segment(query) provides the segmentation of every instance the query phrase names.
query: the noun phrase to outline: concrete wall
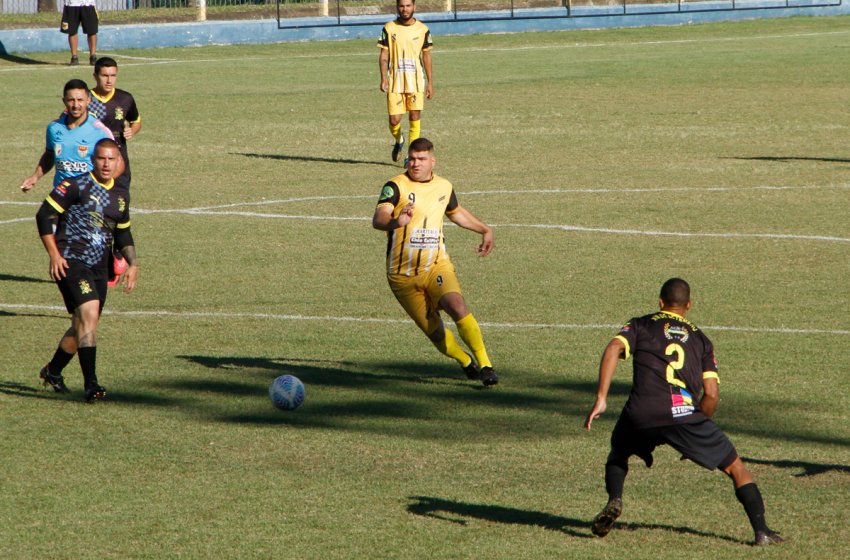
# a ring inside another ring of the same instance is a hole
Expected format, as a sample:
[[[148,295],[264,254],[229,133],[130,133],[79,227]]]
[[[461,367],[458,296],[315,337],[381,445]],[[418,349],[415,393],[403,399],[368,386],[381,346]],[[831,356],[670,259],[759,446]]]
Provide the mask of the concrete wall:
[[[687,24],[774,17],[844,15],[850,13],[850,3],[827,7],[807,7],[798,0],[790,3],[796,7],[764,9],[769,6],[785,6],[785,1],[765,1],[737,2],[736,6],[747,6],[753,9],[717,9],[731,6],[731,2],[708,2],[690,3],[688,10],[676,13],[649,13],[653,11],[676,11],[678,4],[642,6],[629,5],[632,15],[621,15],[622,7],[585,7],[573,12],[574,17],[554,17],[524,19],[530,17],[560,15],[566,12],[549,9],[516,11],[522,19],[454,21],[451,13],[418,14],[436,35],[455,35],[492,33]],[[304,18],[287,22],[306,26],[293,29],[278,29],[277,20],[213,21],[189,23],[101,26],[98,36],[98,50],[110,51],[119,49],[265,43],[322,40],[340,40],[377,37],[383,24],[390,16],[345,17],[341,26],[314,27],[335,20],[331,18]],[[57,29],[0,30],[0,54],[44,52],[68,50],[67,37],[59,32],[57,19]],[[486,12],[458,14],[465,19],[488,17]],[[84,51],[85,40],[83,36],[80,44]]]

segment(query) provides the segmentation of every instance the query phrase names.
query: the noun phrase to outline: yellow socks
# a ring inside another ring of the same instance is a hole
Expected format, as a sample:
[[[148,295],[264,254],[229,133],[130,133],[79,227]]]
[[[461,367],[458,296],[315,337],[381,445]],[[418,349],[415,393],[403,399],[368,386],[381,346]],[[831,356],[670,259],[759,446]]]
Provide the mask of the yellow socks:
[[[480,367],[492,367],[492,365],[486,351],[482,334],[478,323],[471,313],[455,323],[462,339],[473,353],[476,361]]]
[[[421,136],[421,127],[420,120],[409,121],[409,142],[412,142]]]
[[[401,122],[395,125],[390,124],[389,129],[392,135],[397,143],[401,141],[402,137],[401,130]]]
[[[470,358],[457,342],[451,330],[445,329],[445,338],[440,343],[434,343],[435,347],[442,353],[447,356],[454,359],[460,363],[462,367],[468,366],[470,362]]]

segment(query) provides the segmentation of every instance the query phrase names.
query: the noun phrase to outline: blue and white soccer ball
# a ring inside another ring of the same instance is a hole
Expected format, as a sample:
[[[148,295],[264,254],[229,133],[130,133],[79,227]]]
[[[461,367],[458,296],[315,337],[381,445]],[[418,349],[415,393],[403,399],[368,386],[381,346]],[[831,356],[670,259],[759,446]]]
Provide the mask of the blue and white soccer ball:
[[[305,389],[303,384],[297,377],[290,375],[281,375],[272,382],[269,388],[269,395],[273,405],[277,408],[283,410],[293,410],[299,407],[305,401]]]

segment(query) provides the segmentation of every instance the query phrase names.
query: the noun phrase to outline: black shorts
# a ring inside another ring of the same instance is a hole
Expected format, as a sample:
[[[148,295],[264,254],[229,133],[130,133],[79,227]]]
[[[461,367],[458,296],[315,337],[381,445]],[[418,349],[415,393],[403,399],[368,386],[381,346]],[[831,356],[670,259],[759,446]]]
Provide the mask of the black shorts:
[[[87,35],[97,35],[99,20],[97,11],[95,6],[65,6],[63,9],[62,19],[60,27],[60,32],[71,35],[76,35],[80,24],[82,24],[83,32]]]
[[[63,297],[67,311],[73,314],[76,308],[89,301],[100,300],[99,314],[103,309],[107,292],[107,269],[91,269],[79,260],[67,259],[69,267],[64,278],[56,282]]]
[[[688,459],[707,469],[723,469],[729,466],[738,456],[734,447],[728,438],[713,421],[708,419],[694,424],[680,424],[644,429],[636,429],[626,415],[621,415],[613,431],[611,438],[611,450],[608,461],[618,463],[627,462],[630,456],[636,455],[642,458],[648,467],[652,465],[652,453],[657,446],[666,444],[671,446]]]

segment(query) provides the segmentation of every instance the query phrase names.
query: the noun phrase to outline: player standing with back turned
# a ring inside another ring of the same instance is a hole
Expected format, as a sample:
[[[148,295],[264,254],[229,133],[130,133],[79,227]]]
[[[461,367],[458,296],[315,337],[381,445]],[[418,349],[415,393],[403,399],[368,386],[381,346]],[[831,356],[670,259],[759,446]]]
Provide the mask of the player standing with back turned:
[[[719,380],[713,346],[707,336],[684,316],[691,309],[690,288],[687,281],[672,277],[664,283],[660,291],[659,312],[631,319],[610,342],[604,351],[599,368],[599,382],[596,400],[585,421],[585,428],[590,431],[592,422],[606,411],[608,392],[619,360],[633,357],[633,384],[630,394],[611,436],[611,449],[605,467],[605,485],[610,500],[593,521],[592,532],[601,538],[607,535],[623,510],[622,495],[630,457],[637,454],[649,468],[653,461],[652,453],[657,446],[667,444],[695,463],[710,470],[720,469],[733,480],[736,497],[744,508],[755,534],[754,544],[758,546],[782,543],[783,539],[766,525],[764,504],[758,487],[730,441],[712,420],[719,401]]]

